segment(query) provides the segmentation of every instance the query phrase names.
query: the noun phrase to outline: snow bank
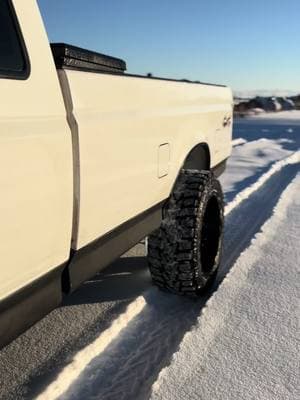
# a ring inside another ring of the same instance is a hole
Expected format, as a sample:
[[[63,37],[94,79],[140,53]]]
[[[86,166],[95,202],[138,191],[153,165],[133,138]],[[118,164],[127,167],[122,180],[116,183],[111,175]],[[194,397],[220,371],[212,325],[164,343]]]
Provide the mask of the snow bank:
[[[225,215],[227,215],[236,207],[243,201],[249,197],[253,193],[259,189],[270,177],[280,170],[285,166],[289,164],[295,164],[300,162],[300,152],[296,152],[282,160],[280,160],[273,164],[271,168],[265,173],[254,183],[243,190],[237,194],[233,200],[225,206]]]
[[[229,193],[240,191],[250,184],[248,183],[247,178],[261,175],[262,170],[269,167],[274,162],[290,155],[292,151],[284,149],[284,142],[280,139],[270,139],[260,138],[260,139],[247,142],[245,141],[242,146],[234,146],[232,150],[232,154],[227,164],[226,173],[221,176],[220,180],[222,184],[223,190],[226,194],[226,199],[230,198]],[[241,143],[241,139],[237,139],[237,143]]]
[[[273,215],[264,225],[261,233],[257,234],[249,248],[243,252],[214,295],[210,298],[202,312],[194,329],[185,335],[179,350],[173,357],[171,364],[161,372],[152,389],[151,400],[191,400],[195,399],[212,400],[224,399],[237,400],[259,399],[290,400],[300,398],[299,375],[299,343],[298,339],[299,317],[299,300],[300,282],[296,278],[300,271],[299,263],[300,251],[298,244],[300,224],[300,202],[298,194],[300,190],[300,173],[282,194]]]
[[[300,120],[300,110],[293,110],[289,111],[273,112],[261,114],[254,116],[256,117],[251,117],[251,119],[275,119],[294,120]]]

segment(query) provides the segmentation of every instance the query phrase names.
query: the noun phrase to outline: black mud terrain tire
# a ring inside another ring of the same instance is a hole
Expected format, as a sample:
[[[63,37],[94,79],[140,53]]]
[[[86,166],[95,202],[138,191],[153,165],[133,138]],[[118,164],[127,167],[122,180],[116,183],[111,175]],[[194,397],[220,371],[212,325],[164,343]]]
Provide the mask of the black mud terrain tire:
[[[161,288],[166,289],[177,294],[194,296],[202,293],[205,288],[211,284],[216,275],[220,262],[223,238],[224,211],[222,190],[219,182],[210,171],[182,170],[166,207],[160,228],[151,234],[148,238],[148,261],[153,283]]]

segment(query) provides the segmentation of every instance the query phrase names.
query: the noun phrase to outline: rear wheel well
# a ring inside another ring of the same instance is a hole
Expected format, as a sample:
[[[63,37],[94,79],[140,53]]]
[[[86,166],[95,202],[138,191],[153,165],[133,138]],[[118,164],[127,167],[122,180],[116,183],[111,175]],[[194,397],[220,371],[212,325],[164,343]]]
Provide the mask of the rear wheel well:
[[[205,170],[209,170],[210,168],[210,154],[208,145],[205,143],[201,143],[197,145],[189,152],[189,153],[185,160],[182,168],[184,169],[199,170],[197,171]]]

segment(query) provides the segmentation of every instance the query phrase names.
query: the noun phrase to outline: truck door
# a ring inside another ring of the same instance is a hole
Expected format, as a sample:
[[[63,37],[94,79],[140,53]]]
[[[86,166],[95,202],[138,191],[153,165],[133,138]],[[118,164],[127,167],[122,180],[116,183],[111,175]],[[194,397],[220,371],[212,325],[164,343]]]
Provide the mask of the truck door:
[[[0,280],[0,301],[61,264],[69,257],[72,217],[72,167],[71,136],[66,120],[63,101],[47,38],[35,0],[2,0],[0,10],[0,186],[1,190],[0,205],[0,255],[1,259]]]

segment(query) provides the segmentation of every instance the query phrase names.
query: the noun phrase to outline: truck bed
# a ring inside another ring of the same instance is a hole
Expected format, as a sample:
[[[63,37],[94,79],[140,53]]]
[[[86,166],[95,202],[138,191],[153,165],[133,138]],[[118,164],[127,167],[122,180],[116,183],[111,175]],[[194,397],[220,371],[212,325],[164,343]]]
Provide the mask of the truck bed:
[[[76,188],[75,198],[80,200],[77,204],[75,227],[73,231],[72,248],[78,250],[149,208],[168,198],[179,171],[190,151],[199,143],[205,143],[210,151],[210,166],[214,167],[229,156],[231,149],[230,139],[232,130],[223,126],[224,117],[230,117],[232,110],[232,96],[229,88],[219,85],[208,85],[203,83],[151,77],[104,71],[101,70],[104,56],[96,53],[80,50],[83,59],[72,65],[62,62],[58,72],[73,135],[73,153],[77,159]],[[99,61],[98,69],[87,70],[86,63],[88,59]],[[161,167],[166,169],[166,173],[160,177],[158,171]],[[123,65],[121,60],[115,59],[119,66]]]

